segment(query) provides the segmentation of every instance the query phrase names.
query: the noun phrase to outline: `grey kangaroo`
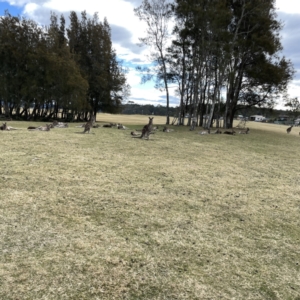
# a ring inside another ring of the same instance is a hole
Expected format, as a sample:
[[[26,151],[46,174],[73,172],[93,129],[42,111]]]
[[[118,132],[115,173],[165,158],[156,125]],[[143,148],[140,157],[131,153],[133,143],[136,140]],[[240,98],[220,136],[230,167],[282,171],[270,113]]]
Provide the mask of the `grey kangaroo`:
[[[37,127],[29,126],[27,129],[30,131],[50,131],[51,125],[47,124],[45,125],[47,126],[41,126]]]
[[[293,127],[293,124],[292,126],[288,127],[286,131],[287,131],[288,135],[290,133]]]
[[[82,133],[86,133],[86,132],[90,133],[90,130],[93,126],[95,122],[95,117],[93,116],[92,115],[90,121],[86,123],[84,127],[84,132]]]
[[[5,123],[4,122],[2,126],[0,126],[0,130],[8,130],[8,128],[6,122]]]
[[[153,130],[153,121],[154,117],[149,117],[149,123],[143,127],[141,136],[132,136],[135,138],[140,138],[149,139],[150,134],[154,132],[152,132]]]

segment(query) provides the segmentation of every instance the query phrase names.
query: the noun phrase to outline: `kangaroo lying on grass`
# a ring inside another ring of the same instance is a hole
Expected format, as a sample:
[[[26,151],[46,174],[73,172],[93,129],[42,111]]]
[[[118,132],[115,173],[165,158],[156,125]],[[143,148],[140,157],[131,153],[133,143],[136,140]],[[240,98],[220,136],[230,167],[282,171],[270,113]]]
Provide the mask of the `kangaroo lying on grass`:
[[[236,132],[232,129],[231,131],[224,131],[223,134],[234,135],[235,135]]]
[[[59,122],[56,120],[51,124],[50,123],[51,128],[68,128],[68,124],[67,123]]]
[[[117,129],[124,130],[128,129],[123,125],[121,124],[118,124],[117,127]]]
[[[52,124],[48,125],[50,124],[46,124],[46,126],[41,126],[37,127],[29,126],[27,129],[30,131],[50,131],[51,125]]]
[[[132,130],[131,135],[135,137],[140,137],[141,134],[139,132],[133,131]]]
[[[198,132],[198,134],[204,135],[205,134],[210,134],[210,129],[209,129],[202,131]]]
[[[7,130],[8,131],[12,130],[16,130],[18,129],[7,125],[6,121],[5,123],[2,123],[4,124],[0,126],[0,130]]]
[[[239,134],[248,134],[250,129],[247,127],[246,129],[238,131]]]
[[[149,139],[150,134],[154,133],[153,132],[153,121],[154,117],[149,117],[149,123],[143,127],[142,132],[143,133],[139,136],[134,136],[132,137],[139,138]]]
[[[167,133],[175,131],[173,130],[175,129],[171,129],[165,126],[164,125],[163,132],[167,132]]]

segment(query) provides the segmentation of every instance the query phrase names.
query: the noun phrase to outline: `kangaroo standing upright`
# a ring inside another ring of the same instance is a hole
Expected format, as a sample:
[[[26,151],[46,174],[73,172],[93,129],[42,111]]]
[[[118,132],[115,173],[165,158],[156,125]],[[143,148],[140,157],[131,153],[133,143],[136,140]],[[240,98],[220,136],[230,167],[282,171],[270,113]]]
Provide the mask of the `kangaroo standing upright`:
[[[84,131],[83,133],[87,133],[86,132],[90,133],[91,126],[92,128],[95,122],[95,117],[93,116],[91,116],[90,121],[85,124]]]
[[[153,121],[154,117],[150,118],[152,117],[149,117],[149,123],[143,127],[141,138],[145,138],[149,139],[150,134],[152,133],[153,127]]]
[[[286,131],[287,131],[288,135],[290,133],[293,127],[293,124],[292,126],[288,127]]]
[[[149,117],[149,123],[143,127],[141,136],[132,136],[138,138],[142,138],[149,139],[150,134],[152,133],[153,127],[153,121],[154,117]]]

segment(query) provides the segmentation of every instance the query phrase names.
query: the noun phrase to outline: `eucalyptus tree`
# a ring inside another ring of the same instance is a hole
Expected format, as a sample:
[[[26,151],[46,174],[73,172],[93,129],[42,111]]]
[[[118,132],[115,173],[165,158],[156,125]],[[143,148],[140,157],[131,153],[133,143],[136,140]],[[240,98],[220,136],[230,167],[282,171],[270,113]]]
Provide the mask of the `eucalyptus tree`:
[[[190,0],[175,0],[173,7],[177,23],[181,24],[181,28],[175,28],[176,38],[174,45],[179,44],[183,37],[189,41],[190,56],[193,77],[191,76],[193,82],[190,86],[195,90],[191,94],[187,89],[185,97],[192,100],[190,108],[197,115],[196,107],[200,110],[200,114],[204,114],[204,104],[206,99],[206,114],[210,106],[210,113],[209,124],[212,119],[216,101],[220,101],[222,93],[226,93],[226,99],[224,117],[224,127],[228,128],[232,127],[233,118],[240,105],[246,105],[250,106],[266,104],[272,106],[278,95],[284,91],[293,74],[291,62],[278,56],[282,48],[279,33],[282,26],[276,18],[274,0],[224,0],[220,1]],[[186,74],[182,72],[181,77],[186,78]],[[178,53],[174,56],[178,62]]]
[[[194,117],[200,125],[203,125],[203,117],[204,113],[208,114],[208,108],[211,107],[210,114],[212,118],[216,101],[220,99],[220,91],[224,77],[224,52],[223,48],[226,43],[226,21],[228,17],[224,12],[224,1],[186,0],[176,0],[172,6],[174,12],[176,23],[173,31],[175,38],[169,52],[171,58],[173,69],[178,70],[177,75],[180,81],[180,89],[181,107],[183,107],[183,99],[185,99],[189,115]],[[182,110],[181,117],[185,114]]]
[[[248,0],[232,1],[227,1],[227,8],[231,13],[231,21],[228,27],[230,36],[230,42],[228,46],[228,53],[231,54],[227,68],[227,79],[226,110],[224,116],[224,126],[228,128],[232,127],[234,115],[238,107],[239,103],[245,104],[250,106],[266,104],[272,106],[277,96],[285,91],[288,83],[291,79],[293,75],[293,68],[291,62],[279,56],[282,47],[279,33],[283,25],[276,19],[275,6],[275,0]]]
[[[298,97],[291,98],[287,95],[284,96],[285,103],[285,107],[287,107],[290,112],[295,119],[299,118],[300,114],[300,99],[299,101]]]
[[[166,93],[166,99],[167,115],[166,124],[169,124],[169,88],[168,84],[169,78],[169,71],[167,65],[167,59],[166,57],[168,44],[170,43],[170,35],[169,24],[173,14],[172,13],[170,2],[167,0],[143,0],[141,5],[134,9],[135,15],[139,17],[140,20],[146,23],[146,37],[140,39],[141,43],[151,47],[150,59],[158,68],[156,73],[158,81],[157,88],[162,86],[158,83],[162,80],[164,89]]]
[[[178,124],[183,126],[184,122],[184,118],[188,101],[190,77],[191,63],[191,44],[188,36],[182,30],[184,29],[182,20],[179,19],[175,27],[174,28],[173,33],[177,35],[177,39],[172,41],[171,47],[167,48],[167,60],[169,68],[169,73],[171,76],[173,82],[177,84],[177,88],[176,92],[180,99],[180,106],[178,118]]]

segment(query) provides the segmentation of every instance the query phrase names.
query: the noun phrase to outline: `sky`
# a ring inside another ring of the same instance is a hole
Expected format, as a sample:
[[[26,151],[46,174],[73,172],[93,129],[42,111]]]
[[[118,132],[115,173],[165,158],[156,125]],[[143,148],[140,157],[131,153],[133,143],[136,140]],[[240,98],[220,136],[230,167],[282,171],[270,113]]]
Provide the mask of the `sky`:
[[[141,104],[166,105],[165,92],[154,89],[154,83],[141,84],[140,74],[136,71],[136,67],[149,63],[147,58],[148,48],[138,46],[139,37],[145,37],[145,26],[134,14],[133,9],[137,7],[141,4],[142,0],[86,0],[82,1],[76,0],[0,0],[0,15],[3,15],[5,10],[8,10],[11,15],[20,15],[33,20],[42,25],[48,25],[50,20],[50,12],[54,12],[58,15],[64,14],[67,22],[70,11],[75,11],[79,14],[85,10],[91,17],[94,13],[98,13],[99,19],[102,20],[106,17],[111,27],[113,47],[116,51],[118,57],[129,70],[127,75],[128,81],[131,87],[131,94],[128,100]],[[283,51],[279,54],[291,60],[294,66],[296,73],[293,80],[290,85],[288,91],[290,97],[300,97],[300,0],[276,0],[276,4],[278,19],[283,22],[284,26],[281,32]],[[171,87],[170,94],[170,105],[175,106],[179,105],[179,99],[175,94],[175,89]],[[276,108],[283,108],[283,104],[279,104]]]

